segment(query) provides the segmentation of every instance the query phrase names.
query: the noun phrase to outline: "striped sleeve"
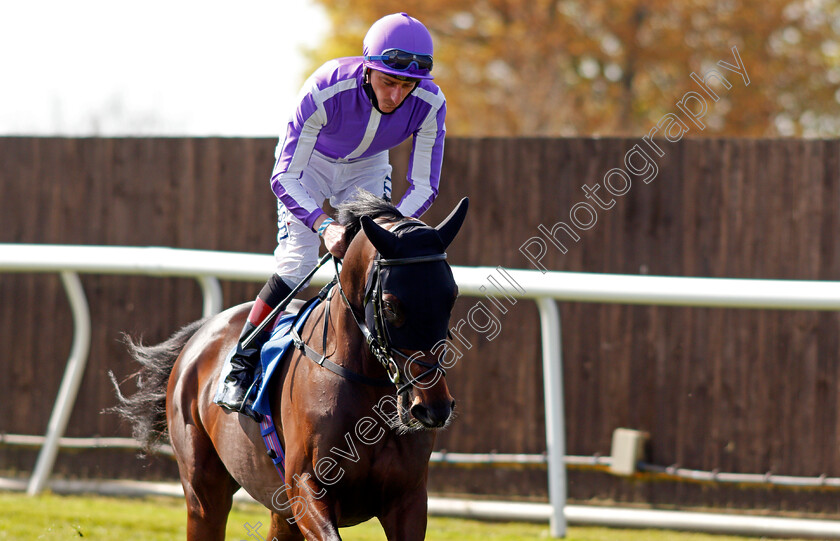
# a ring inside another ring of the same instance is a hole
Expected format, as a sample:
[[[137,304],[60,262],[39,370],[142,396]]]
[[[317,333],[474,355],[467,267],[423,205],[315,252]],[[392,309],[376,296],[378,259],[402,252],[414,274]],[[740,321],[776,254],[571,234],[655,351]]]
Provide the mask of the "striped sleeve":
[[[316,84],[312,83],[309,91],[303,94],[296,109],[289,120],[285,137],[277,147],[275,165],[271,179],[271,188],[291,213],[309,227],[313,228],[314,223],[323,211],[307,192],[300,181],[302,174],[312,155],[320,130],[329,122],[325,102],[339,92],[356,86],[356,80],[344,80],[322,89],[318,88]]]
[[[429,112],[418,130],[414,133],[413,144],[407,174],[408,188],[398,205],[398,209],[404,216],[420,217],[431,205],[437,196],[444,148],[446,107],[444,94],[438,89],[437,94],[421,88],[415,88],[414,95],[431,105]]]

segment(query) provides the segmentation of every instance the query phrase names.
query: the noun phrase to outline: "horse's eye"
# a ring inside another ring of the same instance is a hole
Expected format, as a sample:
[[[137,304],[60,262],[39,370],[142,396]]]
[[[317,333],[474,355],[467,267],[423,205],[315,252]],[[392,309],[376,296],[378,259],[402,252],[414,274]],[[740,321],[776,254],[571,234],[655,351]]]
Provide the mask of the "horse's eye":
[[[399,300],[393,295],[387,292],[383,297],[382,308],[384,318],[396,327],[400,327],[404,323],[405,319],[401,309]]]

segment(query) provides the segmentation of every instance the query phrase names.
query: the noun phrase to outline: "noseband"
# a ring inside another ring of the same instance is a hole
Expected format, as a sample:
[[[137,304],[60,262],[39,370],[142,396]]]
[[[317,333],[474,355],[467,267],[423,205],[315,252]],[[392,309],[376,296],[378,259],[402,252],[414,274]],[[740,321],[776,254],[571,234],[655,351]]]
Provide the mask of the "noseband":
[[[386,259],[377,251],[371,272],[370,285],[365,292],[362,310],[363,314],[370,303],[372,304],[375,332],[371,331],[364,319],[360,319],[347,297],[341,285],[341,281],[337,280],[339,292],[361,332],[372,354],[385,369],[391,382],[397,387],[397,395],[402,394],[429,374],[439,371],[445,376],[445,371],[438,360],[433,364],[414,358],[416,353],[409,356],[398,350],[389,338],[383,315],[383,291],[381,275],[382,267],[389,267],[443,261],[447,259],[446,253],[412,257]],[[394,359],[394,355],[401,357],[410,363],[415,363],[427,369],[417,377],[412,377],[406,369],[407,382],[403,383],[398,364]],[[414,221],[404,221],[390,230],[394,232],[404,227],[419,224]],[[338,263],[334,258],[337,278],[340,271]]]

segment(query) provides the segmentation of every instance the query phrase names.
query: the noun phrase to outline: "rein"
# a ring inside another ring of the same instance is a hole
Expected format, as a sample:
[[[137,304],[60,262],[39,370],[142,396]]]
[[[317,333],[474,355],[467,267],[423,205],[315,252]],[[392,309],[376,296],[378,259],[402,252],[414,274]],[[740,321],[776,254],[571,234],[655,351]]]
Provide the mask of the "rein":
[[[421,361],[405,354],[394,347],[389,340],[383,316],[381,271],[383,267],[415,264],[442,261],[447,259],[447,253],[401,258],[385,259],[377,252],[373,263],[371,288],[365,292],[363,309],[372,302],[376,335],[371,331],[364,319],[360,319],[345,293],[340,280],[340,267],[337,259],[333,258],[336,274],[332,281],[320,291],[319,297],[326,298],[322,347],[323,353],[319,354],[304,342],[296,331],[292,330],[295,347],[318,364],[351,381],[376,386],[396,386],[398,395],[404,393],[428,375],[440,371],[445,377],[446,373],[439,360],[433,364]],[[332,287],[336,284],[343,300],[365,340],[372,355],[386,371],[388,379],[374,379],[349,370],[329,360],[326,355],[327,335],[329,325],[330,295]],[[416,378],[406,374],[407,381],[403,383],[398,363],[394,360],[395,353],[409,363],[415,363],[427,369]],[[398,224],[391,231],[395,231],[405,225],[417,225],[413,220]]]

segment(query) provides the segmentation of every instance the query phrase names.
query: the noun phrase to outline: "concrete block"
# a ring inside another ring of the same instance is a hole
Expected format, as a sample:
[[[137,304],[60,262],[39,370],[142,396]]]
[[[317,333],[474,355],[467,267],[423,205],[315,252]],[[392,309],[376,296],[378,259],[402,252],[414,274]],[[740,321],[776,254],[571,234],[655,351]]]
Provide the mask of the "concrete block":
[[[613,433],[611,452],[612,462],[610,468],[610,472],[616,475],[627,476],[633,475],[636,471],[636,464],[644,459],[645,448],[645,444],[649,436],[647,433],[636,430],[624,428],[616,428]]]

